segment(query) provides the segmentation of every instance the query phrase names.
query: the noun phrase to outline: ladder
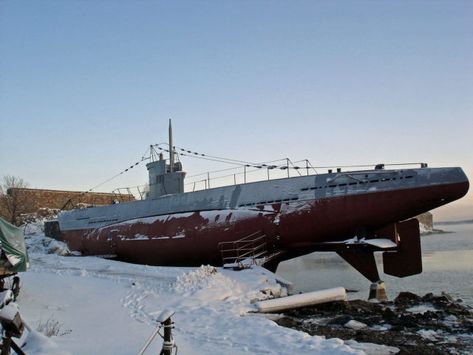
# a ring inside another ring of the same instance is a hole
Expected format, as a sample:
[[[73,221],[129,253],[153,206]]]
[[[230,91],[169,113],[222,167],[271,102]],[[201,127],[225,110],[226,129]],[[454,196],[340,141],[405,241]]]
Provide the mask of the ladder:
[[[222,259],[224,268],[232,268],[238,270],[250,268],[254,265],[262,265],[277,255],[279,255],[279,252],[269,254],[266,240],[266,235],[261,231],[257,231],[235,241],[220,242],[218,246]]]

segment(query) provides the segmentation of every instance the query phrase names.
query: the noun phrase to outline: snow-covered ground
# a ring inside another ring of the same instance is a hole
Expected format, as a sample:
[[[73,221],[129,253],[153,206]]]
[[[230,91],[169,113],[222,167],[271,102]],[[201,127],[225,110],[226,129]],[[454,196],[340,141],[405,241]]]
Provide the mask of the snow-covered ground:
[[[61,256],[66,252],[60,243],[44,237],[39,230],[31,230],[27,236],[31,266],[28,272],[21,274],[22,287],[18,301],[22,317],[31,329],[24,350],[29,354],[137,354],[157,325],[156,318],[165,309],[175,309],[173,334],[180,354],[341,354],[386,353],[388,348],[349,341],[350,347],[340,339],[329,339],[278,326],[268,317],[253,313],[255,301],[285,294],[286,290],[277,283],[275,275],[259,267],[241,271],[235,271],[205,266],[197,268],[157,267],[130,264],[92,257]],[[145,354],[157,354],[161,348],[162,341],[159,337]],[[36,331],[40,327],[56,334],[48,338]]]

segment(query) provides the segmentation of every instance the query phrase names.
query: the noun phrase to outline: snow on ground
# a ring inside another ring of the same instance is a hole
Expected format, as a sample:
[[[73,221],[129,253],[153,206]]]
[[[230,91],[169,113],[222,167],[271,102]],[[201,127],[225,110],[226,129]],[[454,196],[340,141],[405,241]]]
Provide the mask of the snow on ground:
[[[65,256],[71,254],[66,244],[51,238],[45,237],[44,232],[44,222],[48,219],[40,219],[35,222],[31,222],[23,226],[23,230],[28,253],[31,254],[57,254]]]
[[[362,354],[363,345],[352,341],[350,347],[339,339],[329,339],[278,326],[266,317],[254,313],[254,301],[266,299],[286,292],[275,280],[275,275],[257,266],[249,270],[236,271],[204,266],[197,268],[157,267],[130,264],[92,257],[79,257],[50,254],[49,245],[41,235],[31,236],[27,238],[36,246],[30,248],[30,271],[21,274],[22,287],[18,301],[22,317],[32,330],[27,339],[25,350],[27,354],[136,354],[157,326],[156,317],[165,309],[175,309],[173,334],[180,354],[357,354]],[[54,336],[47,338],[35,331],[40,325],[49,324],[54,326]],[[161,337],[157,339],[145,354],[158,354],[162,344]]]

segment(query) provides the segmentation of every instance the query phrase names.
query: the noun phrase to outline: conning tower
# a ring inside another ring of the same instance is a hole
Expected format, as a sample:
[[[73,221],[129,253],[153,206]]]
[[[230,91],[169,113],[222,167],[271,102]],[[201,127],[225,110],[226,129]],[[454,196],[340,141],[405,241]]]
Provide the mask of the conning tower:
[[[146,165],[149,175],[149,192],[147,196],[148,199],[156,199],[161,196],[170,194],[183,193],[184,191],[184,180],[186,173],[182,170],[182,166],[181,162],[175,160],[174,147],[172,141],[172,131],[171,120],[169,120],[169,163],[168,165],[161,152],[157,161],[156,158],[157,155],[154,150],[153,146],[150,146],[150,150],[151,162]]]

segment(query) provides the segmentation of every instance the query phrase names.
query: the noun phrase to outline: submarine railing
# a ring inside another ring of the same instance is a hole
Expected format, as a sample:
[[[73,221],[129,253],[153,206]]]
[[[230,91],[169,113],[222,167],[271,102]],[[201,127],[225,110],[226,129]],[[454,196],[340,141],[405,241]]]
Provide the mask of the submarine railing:
[[[146,199],[147,192],[146,185],[140,185],[136,186],[128,187],[123,187],[117,188],[112,191],[116,201],[115,203],[124,202],[128,202],[134,200],[142,200]]]
[[[322,166],[316,167],[312,166],[308,160],[302,160],[301,162],[306,162],[304,166],[295,165],[300,162],[292,162],[287,158],[287,164],[279,166],[263,164],[253,166],[247,165],[238,167],[207,172],[191,176],[191,178],[202,176],[203,178],[187,182],[185,185],[185,191],[194,191],[210,189],[212,187],[218,187],[234,185],[241,183],[255,182],[260,181],[291,177],[290,171],[297,171],[297,176],[310,175],[318,175],[320,170],[324,169],[329,173],[334,173],[371,170],[383,170],[387,167],[407,167],[418,166],[421,168],[427,168],[428,164],[423,162],[376,164],[342,165],[332,166]],[[229,174],[215,176],[211,176],[212,173],[218,173],[220,172],[232,172]],[[275,172],[279,170],[280,174],[273,173],[270,176],[270,171]],[[235,172],[230,171],[236,169],[240,169]],[[255,176],[259,173],[258,177]]]
[[[313,175],[319,175],[318,170],[327,169],[327,173],[339,173],[343,171],[345,173],[357,171],[374,170],[383,170],[387,167],[418,166],[421,168],[427,168],[429,164],[420,162],[410,163],[368,164],[353,165],[323,166],[314,167],[307,159],[300,162],[305,162],[305,166],[301,166],[295,165],[299,162],[293,162],[286,158],[286,164],[281,166],[264,164],[253,166],[246,166],[219,170],[207,172],[191,176],[191,177],[205,176],[205,178],[191,181],[185,183],[185,192],[204,190],[212,188],[235,185],[244,183],[278,179],[291,177],[290,171],[293,170],[297,172],[297,176],[310,175],[311,170]],[[118,188],[112,191],[115,196],[115,203],[120,202],[127,202],[136,199],[143,200],[147,198],[148,190],[147,184],[130,187],[124,187]],[[212,173],[227,172],[236,169],[242,169],[242,171],[233,172],[229,174],[217,176],[211,176]],[[277,171],[281,174],[273,173]],[[255,173],[260,173],[257,177]],[[304,174],[300,173],[305,170]],[[272,170],[272,175],[269,174]]]

